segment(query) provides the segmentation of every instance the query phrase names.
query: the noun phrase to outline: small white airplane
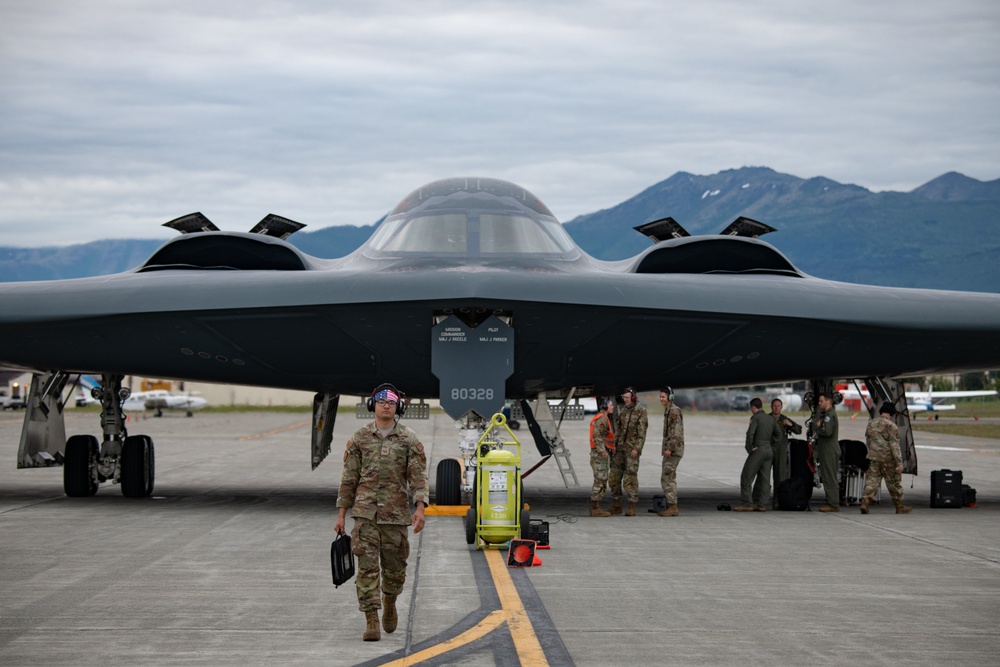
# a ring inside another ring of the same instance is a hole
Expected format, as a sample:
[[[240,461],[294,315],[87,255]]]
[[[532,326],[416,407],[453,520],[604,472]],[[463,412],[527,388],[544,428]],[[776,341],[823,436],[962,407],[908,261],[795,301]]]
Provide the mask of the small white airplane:
[[[176,395],[164,390],[152,390],[143,392],[134,392],[123,402],[123,410],[128,411],[135,411],[154,410],[157,417],[162,416],[164,410],[185,410],[188,417],[193,416],[193,411],[202,409],[208,405],[207,400],[201,396],[187,395]]]
[[[945,404],[941,402],[945,399],[962,398],[982,396],[996,396],[998,392],[994,390],[968,390],[934,391],[932,384],[927,392],[907,392],[907,408],[910,413],[930,411],[934,412],[955,410],[957,406],[953,404]],[[866,387],[861,384],[861,393],[854,387],[838,389],[845,399],[854,399],[863,398],[866,403],[870,401],[870,397]]]
[[[164,410],[185,410],[188,417],[193,416],[193,411],[202,409],[208,405],[207,400],[201,396],[189,395],[176,395],[166,390],[161,389],[131,393],[129,397],[123,402],[123,410],[133,412],[149,410],[155,410],[157,417],[162,416]],[[95,378],[91,376],[81,376],[80,381],[81,388],[75,399],[77,407],[99,403],[97,399],[92,396],[92,390],[99,386]]]

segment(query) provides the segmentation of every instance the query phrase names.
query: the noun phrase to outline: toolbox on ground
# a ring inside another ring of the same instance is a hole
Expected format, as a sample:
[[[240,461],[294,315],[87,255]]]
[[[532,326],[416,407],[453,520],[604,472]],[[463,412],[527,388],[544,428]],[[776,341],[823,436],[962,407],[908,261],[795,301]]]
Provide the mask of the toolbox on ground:
[[[934,508],[963,507],[962,480],[962,471],[955,471],[947,469],[931,471],[931,491],[930,506]]]

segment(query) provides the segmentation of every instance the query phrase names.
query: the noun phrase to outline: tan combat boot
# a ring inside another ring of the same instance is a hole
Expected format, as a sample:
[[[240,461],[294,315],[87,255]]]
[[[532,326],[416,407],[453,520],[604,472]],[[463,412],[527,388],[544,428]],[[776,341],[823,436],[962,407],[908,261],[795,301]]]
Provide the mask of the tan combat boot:
[[[378,610],[369,610],[365,612],[367,626],[363,636],[364,641],[380,641],[380,634]]]
[[[622,507],[620,498],[614,498],[609,511],[609,515],[613,515],[622,514]]]
[[[591,517],[608,517],[612,514],[608,512],[601,509],[598,501],[591,501],[590,514]]]
[[[624,516],[636,516],[636,508],[637,502],[629,501],[627,509],[625,511]]]
[[[912,512],[912,507],[904,505],[901,499],[897,499],[899,500],[894,500],[896,510],[896,514],[903,514]]]
[[[396,595],[383,594],[382,602],[383,606],[382,626],[386,633],[390,634],[394,632],[397,627],[398,617],[396,606]]]
[[[678,515],[678,508],[676,503],[668,505],[669,506],[665,509],[657,512],[657,515],[661,517],[670,517]]]
[[[869,514],[869,508],[871,497],[865,496],[861,501],[859,510],[863,514]]]

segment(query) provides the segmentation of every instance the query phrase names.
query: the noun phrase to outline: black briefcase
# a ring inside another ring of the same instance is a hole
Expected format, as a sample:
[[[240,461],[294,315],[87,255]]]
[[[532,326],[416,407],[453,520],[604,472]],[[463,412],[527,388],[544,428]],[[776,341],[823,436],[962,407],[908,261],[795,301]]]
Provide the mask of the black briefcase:
[[[333,583],[337,588],[351,579],[355,574],[355,565],[354,556],[351,550],[351,537],[346,534],[338,534],[331,544],[331,556],[332,578]]]

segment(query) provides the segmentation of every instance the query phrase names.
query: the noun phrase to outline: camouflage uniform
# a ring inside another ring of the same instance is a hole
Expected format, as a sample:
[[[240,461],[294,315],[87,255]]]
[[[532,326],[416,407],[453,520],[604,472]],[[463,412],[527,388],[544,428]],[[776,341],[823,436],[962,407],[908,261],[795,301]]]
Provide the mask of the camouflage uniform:
[[[684,436],[682,410],[672,403],[665,409],[664,417],[662,452],[663,456],[661,476],[661,485],[665,498],[665,502],[669,505],[676,505],[678,501],[676,489],[676,472],[678,464],[684,453]],[[664,453],[669,450],[671,452],[669,457]]]
[[[770,476],[774,445],[780,437],[778,426],[771,415],[759,409],[751,417],[745,441],[745,448],[748,454],[741,473],[741,500],[744,507],[753,505],[763,507],[770,495]]]
[[[603,499],[608,482],[611,454],[606,447],[606,439],[613,441],[613,436],[610,419],[607,414],[602,412],[595,417],[591,425],[592,431],[590,457],[590,463],[594,476],[594,480],[590,500],[599,502]]]
[[[903,502],[902,474],[895,469],[902,463],[897,425],[886,414],[881,414],[869,423],[866,430],[866,441],[868,449],[867,457],[870,461],[863,495],[870,500],[874,498],[880,487],[883,478],[894,504],[899,505]]]
[[[616,422],[615,430],[616,449],[611,461],[609,476],[609,485],[614,501],[620,502],[624,491],[629,503],[638,503],[638,484],[637,473],[648,426],[648,417],[646,407],[637,401],[631,405],[624,406],[616,412]],[[637,451],[636,457],[630,456],[633,449]]]
[[[841,449],[839,445],[839,424],[835,409],[831,407],[830,411],[821,413],[819,417],[820,425],[816,427],[817,441],[817,458],[820,465],[820,477],[824,488],[826,505],[836,508],[840,503],[840,491],[837,479],[841,457]]]
[[[343,472],[336,507],[351,508],[354,525],[352,532],[352,550],[358,560],[356,585],[360,611],[365,612],[381,608],[380,593],[394,596],[401,594],[405,581],[406,563],[409,552],[408,527],[412,520],[407,488],[412,492],[413,502],[429,503],[429,492],[424,449],[415,432],[397,423],[384,439],[373,422],[356,431],[348,441]]]

